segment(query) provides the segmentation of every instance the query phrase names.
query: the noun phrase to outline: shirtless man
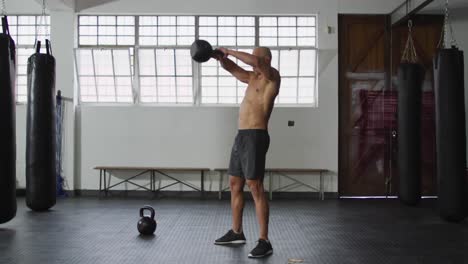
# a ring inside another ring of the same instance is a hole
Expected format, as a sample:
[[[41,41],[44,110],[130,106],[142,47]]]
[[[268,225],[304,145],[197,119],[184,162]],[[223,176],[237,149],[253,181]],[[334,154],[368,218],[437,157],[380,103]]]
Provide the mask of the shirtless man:
[[[243,190],[246,182],[251,192],[255,203],[256,213],[260,228],[260,234],[257,246],[247,255],[252,258],[260,258],[272,254],[273,249],[268,238],[269,206],[264,190],[263,180],[264,176],[266,155],[270,142],[268,131],[268,123],[274,105],[274,101],[279,92],[281,78],[278,71],[271,67],[271,51],[263,46],[254,49],[252,54],[221,48],[217,49],[225,55],[215,54],[214,58],[218,60],[223,68],[229,72],[240,81],[248,84],[243,101],[240,106],[238,126],[239,130],[232,149],[229,168],[231,196],[232,222],[232,229],[214,243],[218,245],[237,244],[245,244],[246,240],[242,227],[242,218],[244,205]],[[246,71],[227,57],[232,56],[253,67],[253,71]]]

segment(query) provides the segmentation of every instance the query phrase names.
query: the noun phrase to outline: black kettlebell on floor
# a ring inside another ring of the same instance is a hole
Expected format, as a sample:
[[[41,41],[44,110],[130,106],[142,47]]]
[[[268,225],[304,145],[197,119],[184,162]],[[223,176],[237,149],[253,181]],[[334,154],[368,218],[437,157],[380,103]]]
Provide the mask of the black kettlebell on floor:
[[[192,43],[190,51],[192,59],[197,62],[202,63],[208,61],[212,56],[216,54],[220,55],[224,55],[221,51],[217,50],[213,50],[213,48],[210,43],[204,40],[198,39],[200,40],[196,40]]]
[[[157,225],[155,219],[155,210],[150,206],[146,205],[140,209],[140,216],[141,218],[138,223],[137,227],[140,234],[145,235],[151,235],[155,232]],[[146,215],[144,215],[144,210],[150,211],[150,216]]]

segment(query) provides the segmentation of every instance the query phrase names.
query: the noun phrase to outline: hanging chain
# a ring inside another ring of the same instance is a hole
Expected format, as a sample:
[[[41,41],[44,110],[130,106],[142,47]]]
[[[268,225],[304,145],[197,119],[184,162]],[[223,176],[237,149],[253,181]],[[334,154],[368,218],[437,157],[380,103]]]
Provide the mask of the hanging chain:
[[[413,39],[412,32],[413,24],[412,20],[408,20],[408,37],[405,48],[402,58],[402,62],[415,63],[417,63],[418,59],[418,58],[416,50]]]
[[[46,7],[46,0],[42,0],[42,15],[44,22],[43,24],[45,29],[45,38],[50,38],[49,35],[49,27],[47,22]]]
[[[447,41],[449,29],[449,23],[450,13],[448,7],[448,0],[446,0],[445,9],[444,26],[443,32],[444,31],[443,47],[445,48],[449,47],[447,45]]]
[[[449,5],[449,1],[447,0],[446,3],[446,18],[448,22],[447,22],[449,29],[451,37],[451,41],[450,42],[451,46],[456,47],[458,46],[457,41],[456,41],[452,25],[451,21]]]
[[[37,38],[41,37],[42,33],[46,34],[44,36],[45,39],[49,38],[49,29],[47,21],[46,6],[46,0],[42,0],[42,12],[40,17],[39,18],[37,29]]]
[[[456,41],[453,29],[451,22],[450,12],[449,5],[449,0],[446,0],[445,7],[445,12],[444,23],[440,41],[439,42],[438,47],[441,48],[450,48],[451,45],[453,47],[458,47],[457,41]],[[449,42],[449,32],[450,34],[450,46],[448,44]]]
[[[1,3],[1,12],[2,16],[5,16],[6,14],[6,0],[2,0]]]

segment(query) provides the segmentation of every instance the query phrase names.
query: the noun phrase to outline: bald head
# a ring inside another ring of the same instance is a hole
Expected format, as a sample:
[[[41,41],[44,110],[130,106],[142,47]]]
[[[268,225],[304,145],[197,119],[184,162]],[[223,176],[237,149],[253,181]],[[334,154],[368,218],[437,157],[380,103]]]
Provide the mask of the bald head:
[[[266,47],[258,47],[253,50],[253,55],[258,56],[256,57],[267,58],[270,62],[272,58],[272,54],[270,49]]]

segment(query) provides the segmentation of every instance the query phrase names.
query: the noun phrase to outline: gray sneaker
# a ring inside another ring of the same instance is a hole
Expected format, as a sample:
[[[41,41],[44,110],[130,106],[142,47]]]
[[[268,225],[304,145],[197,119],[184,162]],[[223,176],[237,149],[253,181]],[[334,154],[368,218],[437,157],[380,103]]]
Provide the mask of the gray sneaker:
[[[271,243],[268,241],[261,239],[258,242],[257,246],[249,253],[248,257],[251,258],[262,258],[272,254],[273,253],[273,249]]]
[[[236,233],[231,229],[223,236],[215,241],[215,245],[220,245],[239,244],[244,244],[246,243],[246,239],[243,233],[244,232],[238,233]]]

